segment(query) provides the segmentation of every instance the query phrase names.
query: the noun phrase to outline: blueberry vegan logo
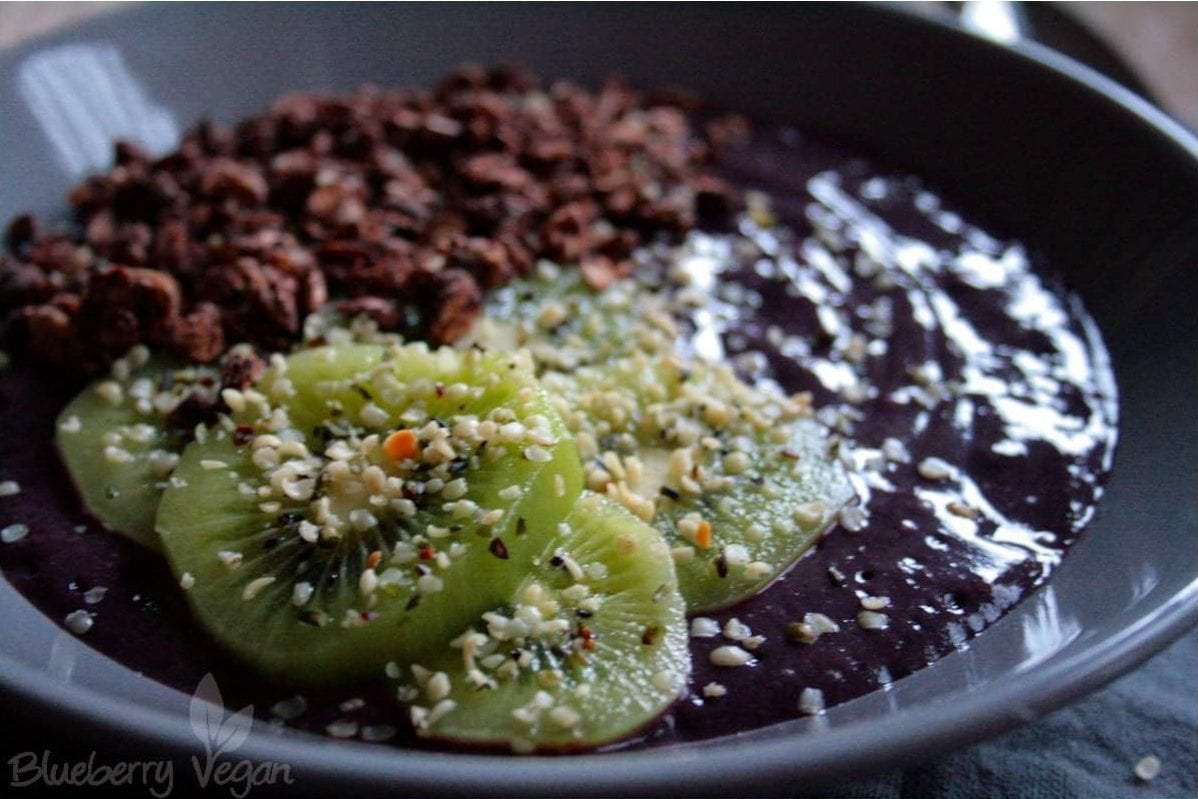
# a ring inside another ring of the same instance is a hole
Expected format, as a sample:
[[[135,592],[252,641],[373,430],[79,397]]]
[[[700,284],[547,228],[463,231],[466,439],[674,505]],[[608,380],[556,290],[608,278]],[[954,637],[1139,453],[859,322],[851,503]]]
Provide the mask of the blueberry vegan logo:
[[[206,789],[210,786],[226,788],[235,799],[244,799],[254,787],[262,785],[293,784],[289,765],[269,761],[255,762],[248,759],[235,760],[227,757],[241,747],[249,735],[253,724],[253,706],[246,706],[237,712],[226,715],[219,687],[211,674],[205,674],[191,699],[189,711],[191,730],[204,746],[204,761],[193,755],[191,762],[200,787]]]
[[[219,688],[211,674],[205,674],[189,702],[190,729],[204,746],[204,757],[192,756],[191,761],[198,784],[206,792],[225,792],[237,799],[245,799],[255,787],[265,785],[290,785],[294,782],[289,765],[275,762],[231,758],[249,736],[253,723],[253,706],[248,706],[235,713],[226,714]],[[86,760],[66,761],[55,759],[50,750],[21,752],[6,760],[12,772],[8,784],[10,788],[99,788],[107,792],[118,788],[121,795],[131,795],[141,789],[156,799],[165,799],[172,795],[175,784],[175,762],[169,759],[137,761],[104,762],[92,751]]]

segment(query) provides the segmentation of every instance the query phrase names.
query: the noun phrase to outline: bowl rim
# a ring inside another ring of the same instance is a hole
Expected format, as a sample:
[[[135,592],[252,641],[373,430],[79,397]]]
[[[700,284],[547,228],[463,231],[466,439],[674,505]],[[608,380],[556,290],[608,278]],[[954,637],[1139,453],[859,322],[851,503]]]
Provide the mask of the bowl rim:
[[[352,787],[386,786],[433,794],[607,795],[632,791],[639,795],[713,792],[740,793],[752,785],[822,781],[896,765],[936,752],[968,745],[1039,717],[1098,688],[1135,667],[1198,624],[1198,580],[1198,575],[1153,610],[1115,635],[1096,640],[1068,654],[1049,658],[1030,672],[1004,674],[988,683],[984,692],[959,691],[937,702],[919,705],[867,723],[855,723],[802,738],[803,747],[796,747],[793,733],[754,739],[748,748],[739,736],[662,750],[630,750],[579,757],[519,757],[409,750],[354,744],[331,746],[322,737],[300,733],[280,736],[253,732],[237,752],[253,760],[289,764],[302,778],[301,788],[327,785],[347,794]],[[0,688],[21,698],[23,708],[112,734],[123,743],[145,743],[178,755],[193,754],[199,746],[185,716],[147,707],[131,706],[91,688],[73,685],[68,692],[49,674],[0,652]],[[1048,80],[1072,81],[1096,102],[1114,105],[1154,131],[1162,141],[1182,150],[1198,173],[1198,136],[1139,95],[1085,65],[1031,40],[1002,45],[968,32],[947,21],[902,8],[872,4],[876,12],[907,20],[907,24],[939,31],[938,35],[968,39],[972,46],[991,48],[996,57],[1017,59],[1041,70]],[[4,61],[60,38],[69,38],[109,19],[164,13],[164,6],[152,4],[111,14],[100,14],[0,49]],[[913,721],[918,720],[919,735],[910,735]]]

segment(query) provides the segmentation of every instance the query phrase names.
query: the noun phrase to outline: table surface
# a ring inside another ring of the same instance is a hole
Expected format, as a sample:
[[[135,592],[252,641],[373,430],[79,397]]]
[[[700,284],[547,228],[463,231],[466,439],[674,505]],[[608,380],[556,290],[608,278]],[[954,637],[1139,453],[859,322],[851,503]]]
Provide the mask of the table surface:
[[[1198,633],[1190,633],[1138,670],[1083,701],[1007,735],[940,758],[933,762],[852,782],[795,791],[806,795],[884,798],[897,797],[1094,797],[1191,797],[1198,794],[1198,746],[1196,712],[1198,705]],[[1198,3],[1080,3],[1057,6],[1092,31],[1124,60],[1162,108],[1193,130],[1198,129]],[[119,9],[124,3],[6,3],[0,6],[0,49],[71,23]],[[62,730],[40,728],[35,720],[25,720],[20,727],[20,744],[0,726],[0,760],[6,763],[18,751],[54,750],[56,759],[71,759],[71,753],[85,754],[97,742],[64,740]],[[1161,774],[1148,784],[1133,775],[1134,763],[1148,754],[1161,759]],[[192,792],[185,786],[176,786],[184,795]],[[19,789],[18,795],[32,795],[28,789]]]

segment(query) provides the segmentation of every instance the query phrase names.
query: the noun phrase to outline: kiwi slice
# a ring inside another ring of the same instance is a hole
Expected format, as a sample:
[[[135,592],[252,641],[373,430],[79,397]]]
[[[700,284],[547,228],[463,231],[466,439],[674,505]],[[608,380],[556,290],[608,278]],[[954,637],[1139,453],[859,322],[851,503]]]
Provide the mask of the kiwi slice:
[[[375,674],[390,659],[415,660],[444,648],[447,630],[461,629],[485,609],[505,600],[524,577],[520,564],[542,549],[581,491],[581,474],[573,442],[534,378],[525,357],[490,353],[348,344],[311,349],[274,361],[252,390],[225,397],[234,413],[188,445],[158,509],[157,526],[166,554],[199,619],[222,644],[265,673],[303,682],[334,682]]]
[[[835,443],[813,417],[804,397],[789,398],[767,388],[748,386],[728,368],[678,356],[637,354],[598,366],[580,368],[570,373],[548,372],[542,377],[567,425],[575,433],[587,488],[605,493],[660,530],[672,547],[682,593],[691,612],[723,608],[759,591],[780,574],[827,529],[853,493],[844,468],[834,454]]]
[[[195,391],[215,393],[218,372],[208,367],[179,367],[160,361],[151,361],[143,347],[118,361],[111,375],[90,384],[63,409],[57,420],[56,445],[88,512],[106,527],[152,549],[160,548],[154,526],[157,504],[170,479],[185,441],[183,432],[169,428],[167,418],[177,405]]]
[[[485,312],[458,346],[506,350],[525,348],[530,351],[539,370],[571,371],[582,366],[598,364],[634,353],[670,353],[681,332],[669,311],[666,295],[631,279],[618,281],[602,291],[595,291],[586,284],[579,269],[564,269],[544,260],[532,276],[508,284],[492,292]]]
[[[550,540],[513,592],[473,620],[439,656],[400,671],[400,694],[410,698],[413,724],[421,736],[474,745],[508,746],[518,752],[590,748],[624,737],[656,718],[680,696],[687,682],[690,665],[684,604],[677,590],[672,558],[660,534],[616,503],[585,491],[557,537]]]

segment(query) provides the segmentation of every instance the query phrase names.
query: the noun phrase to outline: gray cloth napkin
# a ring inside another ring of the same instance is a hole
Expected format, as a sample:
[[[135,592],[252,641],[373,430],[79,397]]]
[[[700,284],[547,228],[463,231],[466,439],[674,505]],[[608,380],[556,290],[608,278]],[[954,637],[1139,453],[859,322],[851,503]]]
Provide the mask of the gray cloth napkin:
[[[1172,799],[1189,799],[1198,795],[1198,633],[1190,632],[1136,671],[1074,705],[1003,736],[922,765],[827,787],[814,796],[859,799]],[[1134,764],[1150,754],[1162,761],[1159,775],[1148,783],[1134,777]]]

